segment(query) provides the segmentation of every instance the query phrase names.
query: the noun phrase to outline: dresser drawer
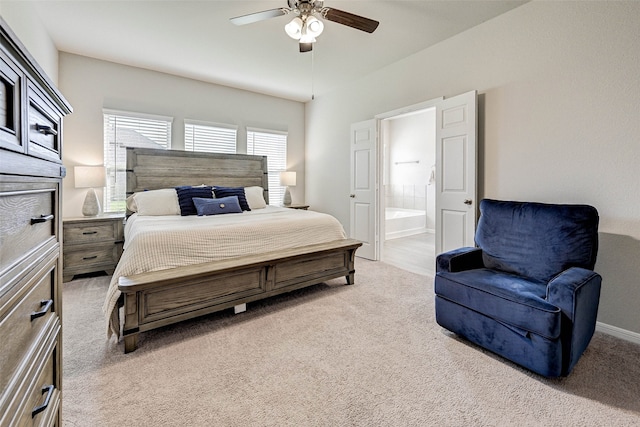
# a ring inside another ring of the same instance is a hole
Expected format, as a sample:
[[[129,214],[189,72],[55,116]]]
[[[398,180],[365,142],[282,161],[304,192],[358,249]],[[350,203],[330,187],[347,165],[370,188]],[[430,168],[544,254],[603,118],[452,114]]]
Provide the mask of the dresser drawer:
[[[115,241],[119,239],[118,222],[110,221],[91,221],[84,223],[74,223],[72,224],[65,222],[63,226],[64,231],[63,242],[67,245],[87,243],[91,243],[99,241]]]
[[[56,386],[56,371],[57,367],[56,354],[55,348],[48,356],[40,372],[38,377],[31,387],[26,398],[23,411],[17,421],[17,425],[22,426],[45,426],[54,425],[56,420],[61,398],[60,390]]]
[[[2,333],[2,343],[0,347],[0,390],[6,390],[9,386],[12,379],[21,368],[22,362],[33,349],[31,347],[51,324],[57,321],[59,304],[56,300],[56,288],[55,288],[58,258],[54,259],[37,267],[37,275],[24,283],[20,283],[16,287],[27,291],[15,294],[15,301],[10,301],[6,306],[2,307],[0,321],[0,329]]]
[[[17,183],[0,186],[0,274],[48,240],[53,238],[57,240],[57,221],[56,217],[57,211],[56,207],[58,195],[57,181],[48,183]]]
[[[60,139],[62,124],[62,117],[40,94],[33,86],[29,85],[28,94],[28,154],[34,156],[43,158],[54,161],[61,162],[60,145]]]

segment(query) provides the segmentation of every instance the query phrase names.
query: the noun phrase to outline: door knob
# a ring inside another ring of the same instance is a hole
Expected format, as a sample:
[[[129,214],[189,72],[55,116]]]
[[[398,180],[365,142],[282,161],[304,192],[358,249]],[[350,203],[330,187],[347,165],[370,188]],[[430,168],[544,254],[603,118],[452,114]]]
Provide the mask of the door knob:
[[[351,198],[355,198],[356,197],[355,194],[350,194],[349,198],[350,197]]]
[[[470,199],[465,199],[464,202],[464,204],[469,205],[473,204],[472,203],[472,200]]]

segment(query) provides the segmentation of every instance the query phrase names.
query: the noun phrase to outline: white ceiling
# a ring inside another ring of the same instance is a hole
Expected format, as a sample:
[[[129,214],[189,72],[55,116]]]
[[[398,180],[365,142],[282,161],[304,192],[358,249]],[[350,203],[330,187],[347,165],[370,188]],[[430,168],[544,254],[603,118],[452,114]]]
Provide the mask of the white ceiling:
[[[229,18],[250,13],[287,6],[286,0],[145,1],[47,0],[33,2],[36,10],[58,49],[62,51],[248,90],[303,102],[311,99],[311,95],[326,92],[419,51],[525,3],[511,0],[435,1],[325,0],[324,5],[380,21],[378,29],[371,34],[325,20],[325,30],[314,45],[313,53],[298,53],[298,43],[286,35],[283,26],[292,19],[290,15],[242,26],[231,25]]]

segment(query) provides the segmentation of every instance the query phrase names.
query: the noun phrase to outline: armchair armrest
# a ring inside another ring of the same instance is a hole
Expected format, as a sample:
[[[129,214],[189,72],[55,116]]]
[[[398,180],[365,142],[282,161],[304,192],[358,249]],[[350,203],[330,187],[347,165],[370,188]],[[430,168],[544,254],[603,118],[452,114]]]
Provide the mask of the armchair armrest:
[[[458,272],[472,269],[483,268],[484,264],[482,258],[482,251],[480,248],[470,247],[463,247],[440,254],[436,260],[436,268],[437,272],[445,271],[450,272]]]
[[[569,321],[569,325],[563,327],[564,331],[566,327],[570,332],[570,342],[566,343],[571,347],[567,349],[563,365],[568,362],[568,372],[571,370],[586,348],[595,330],[596,320],[602,279],[600,275],[590,270],[576,267],[572,267],[552,279],[547,286],[547,301],[560,308],[563,314]]]

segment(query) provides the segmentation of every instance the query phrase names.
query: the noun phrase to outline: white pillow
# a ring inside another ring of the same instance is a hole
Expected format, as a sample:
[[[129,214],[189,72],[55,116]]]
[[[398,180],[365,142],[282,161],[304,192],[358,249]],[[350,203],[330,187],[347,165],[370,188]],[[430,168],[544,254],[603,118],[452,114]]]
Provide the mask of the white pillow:
[[[132,211],[136,212],[140,215],[152,216],[167,215],[180,215],[180,210],[177,193],[175,189],[165,189],[153,190],[135,193],[127,199],[127,208]],[[132,199],[130,204],[128,199]],[[136,209],[131,209],[133,207]]]
[[[135,213],[137,212],[137,206],[134,197],[137,193],[134,193],[126,198],[126,208],[127,210],[132,212]]]
[[[258,209],[266,208],[266,203],[264,197],[264,188],[257,186],[250,187],[245,187],[244,190],[246,199],[249,206],[251,210]]]

